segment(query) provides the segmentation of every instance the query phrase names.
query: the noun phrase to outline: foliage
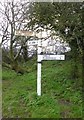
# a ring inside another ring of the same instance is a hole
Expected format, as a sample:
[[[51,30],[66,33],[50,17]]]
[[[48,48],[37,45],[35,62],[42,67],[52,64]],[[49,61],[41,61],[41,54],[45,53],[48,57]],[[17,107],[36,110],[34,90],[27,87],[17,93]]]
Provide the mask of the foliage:
[[[4,44],[5,39],[6,41],[10,40],[9,51],[9,53],[6,58],[11,62],[11,66],[13,67],[12,63],[16,64],[17,68],[18,66],[18,61],[20,54],[21,53],[24,59],[24,61],[26,61],[28,60],[27,43],[27,42],[30,38],[31,37],[26,37],[28,38],[18,36],[17,38],[15,35],[15,29],[32,30],[34,30],[36,25],[40,26],[45,27],[48,29],[55,30],[62,38],[68,42],[69,42],[72,51],[72,55],[74,59],[75,63],[76,63],[77,56],[80,55],[83,57],[84,47],[83,36],[82,31],[83,33],[83,24],[82,26],[83,18],[82,19],[83,11],[83,3],[75,3],[59,2],[61,3],[53,2],[54,3],[42,2],[30,3],[30,4],[27,2],[16,3],[16,4],[12,1],[13,2],[8,2],[4,4],[4,10],[5,11],[1,10],[4,15],[5,21],[1,22],[3,23],[2,25],[1,23],[3,30],[1,28],[3,35],[2,39],[3,37],[2,43]],[[7,25],[5,25],[5,29],[3,25],[7,23]],[[9,31],[8,32],[10,26],[11,30]],[[27,21],[24,25],[25,20]],[[68,30],[66,33],[65,30]],[[6,36],[8,38],[5,38]],[[8,63],[5,61],[4,61],[4,62]],[[18,49],[16,48],[19,47]],[[5,34],[5,37],[4,36]]]
[[[84,38],[83,33],[84,29],[83,24],[83,22],[84,24],[83,19],[84,3],[82,2],[76,3],[78,2],[55,2],[51,3],[45,2],[38,3],[40,2],[32,4],[32,7],[33,11],[31,15],[35,18],[34,21],[36,20],[36,23],[40,25],[41,26],[45,27],[52,30],[54,29],[63,39],[64,40],[68,42],[71,48],[71,52],[72,52],[71,56],[73,57],[74,61],[74,65],[73,69],[74,73],[73,74],[74,78],[76,78],[78,73],[77,67],[78,69],[77,62],[78,57],[84,61]],[[84,62],[83,63],[84,65]],[[84,66],[83,67],[84,69]]]
[[[28,62],[28,67],[31,62],[32,64],[32,69],[30,73],[26,73],[23,75],[17,75],[15,72],[5,68],[5,70],[3,67],[3,72],[2,76],[3,82],[3,117],[16,118],[16,117],[19,118],[81,118],[82,116],[82,110],[81,83],[81,66],[78,61],[79,67],[79,77],[76,79],[80,79],[78,82],[74,80],[71,76],[72,76],[71,72],[72,68],[71,64],[75,63],[72,61],[74,60],[60,61],[44,61],[42,65],[42,96],[38,97],[36,93],[36,70],[32,70],[35,66],[35,57],[34,60]],[[26,65],[27,68],[27,62],[25,65]]]
[[[25,59],[26,62],[28,56],[27,52],[27,48],[24,46],[27,46],[27,41],[31,38],[29,37],[25,37],[15,36],[15,33],[16,29],[29,29],[30,25],[26,27],[25,27],[24,23],[25,19],[28,14],[26,14],[26,9],[29,10],[27,9],[29,4],[28,2],[19,2],[11,1],[7,2],[9,1],[5,1],[1,4],[0,2],[0,6],[3,6],[0,9],[0,15],[2,15],[2,18],[0,22],[1,27],[0,31],[2,39],[1,44],[0,42],[0,47],[2,47],[3,51],[4,55],[3,53],[3,58],[7,57],[6,58],[6,59],[7,60],[3,59],[6,64],[10,64],[12,68],[16,71],[17,71],[14,66],[14,65],[18,67],[18,59],[20,56],[20,54],[22,54],[24,59]],[[28,20],[27,23],[25,23],[26,24],[28,24]],[[6,49],[5,51],[4,48],[6,48]],[[7,52],[6,53],[6,51],[7,49]],[[5,54],[7,53],[8,53],[9,54]],[[22,53],[23,51],[23,55]]]
[[[70,43],[71,45],[71,47],[75,46],[77,50],[78,49],[81,54],[82,44],[81,45],[82,41],[82,33],[83,29],[82,22],[82,17],[83,3],[79,2],[81,3],[71,3],[63,2],[59,3],[55,2],[51,3],[46,2],[42,3],[42,2],[40,3],[34,3],[32,6],[33,11],[31,15],[33,16],[31,17],[35,17],[34,20],[35,21],[36,19],[36,23],[37,23],[42,26],[44,27],[46,26],[47,28],[47,25],[50,29],[54,29],[54,30],[59,32],[59,33],[63,38],[64,39]],[[66,27],[68,30],[66,35],[65,29],[66,31]]]

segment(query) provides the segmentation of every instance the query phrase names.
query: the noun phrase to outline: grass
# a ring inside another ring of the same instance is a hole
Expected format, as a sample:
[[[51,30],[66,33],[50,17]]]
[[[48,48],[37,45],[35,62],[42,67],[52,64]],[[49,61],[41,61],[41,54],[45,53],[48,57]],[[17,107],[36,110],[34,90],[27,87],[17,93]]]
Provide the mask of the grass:
[[[42,96],[38,97],[36,93],[36,75],[37,73],[36,68],[36,64],[35,60],[36,59],[28,61],[29,62],[23,65],[27,68],[30,69],[30,73],[26,73],[23,75],[17,75],[15,72],[5,68],[3,68],[2,80],[3,82],[2,86],[3,88],[2,90],[3,94],[3,98],[2,103],[3,107],[2,112],[3,110],[3,117],[16,118],[16,117],[19,118],[81,118],[82,116],[82,106],[81,79],[81,69],[79,69],[79,73],[80,73],[79,77],[75,80],[71,77],[71,65],[73,62],[73,60],[61,61],[44,61],[42,64]],[[80,68],[81,68],[80,64],[79,67]]]

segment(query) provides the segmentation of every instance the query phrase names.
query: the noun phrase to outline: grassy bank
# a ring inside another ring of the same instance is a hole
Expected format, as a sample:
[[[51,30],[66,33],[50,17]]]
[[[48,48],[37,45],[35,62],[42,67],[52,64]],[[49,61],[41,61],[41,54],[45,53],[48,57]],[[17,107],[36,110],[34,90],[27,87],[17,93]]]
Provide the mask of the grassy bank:
[[[2,76],[3,80],[3,117],[16,118],[16,117],[19,118],[78,118],[82,117],[82,105],[81,86],[81,67],[79,64],[79,74],[77,79],[74,79],[72,76],[72,70],[73,60],[61,61],[44,61],[42,64],[42,96],[38,97],[36,93],[36,69],[36,62],[31,60],[27,62],[29,63],[24,64],[25,67],[31,70],[30,71],[30,72],[22,75],[18,74],[11,70],[4,68],[3,67],[3,72]]]

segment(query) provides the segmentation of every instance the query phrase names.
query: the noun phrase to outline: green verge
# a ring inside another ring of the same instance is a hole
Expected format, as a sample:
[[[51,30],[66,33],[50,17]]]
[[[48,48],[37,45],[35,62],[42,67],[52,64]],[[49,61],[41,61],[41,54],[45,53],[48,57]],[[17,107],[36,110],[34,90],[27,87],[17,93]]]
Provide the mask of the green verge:
[[[3,117],[8,118],[8,117],[11,118],[81,118],[82,116],[82,92],[81,88],[82,84],[81,75],[81,66],[79,63],[79,75],[77,79],[72,78],[72,68],[73,60],[59,61],[44,61],[42,64],[42,96],[38,97],[36,93],[36,79],[37,75],[36,66],[36,60],[29,60],[28,62],[24,64],[25,67],[31,70],[30,71],[30,72],[22,75],[18,74],[11,70],[6,68],[3,68],[2,77],[2,91],[3,95],[2,104],[3,108],[2,109]]]

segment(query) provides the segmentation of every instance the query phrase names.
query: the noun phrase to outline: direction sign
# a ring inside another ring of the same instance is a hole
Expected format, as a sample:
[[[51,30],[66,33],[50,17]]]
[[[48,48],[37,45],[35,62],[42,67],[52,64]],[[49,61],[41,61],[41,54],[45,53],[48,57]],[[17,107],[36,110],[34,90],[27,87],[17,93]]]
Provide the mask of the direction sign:
[[[38,43],[38,41],[34,40],[30,41],[28,41],[28,45],[31,46],[37,45]]]
[[[40,39],[41,38],[45,38],[49,36],[50,35],[46,35],[48,34],[44,31],[38,32],[32,31],[20,30],[15,30],[15,35],[24,36],[29,36],[34,37],[35,36],[39,38]]]
[[[42,59],[45,60],[65,60],[65,55],[43,55]]]
[[[35,36],[35,32],[31,31],[21,30],[16,30],[15,33],[15,35],[26,36]]]

